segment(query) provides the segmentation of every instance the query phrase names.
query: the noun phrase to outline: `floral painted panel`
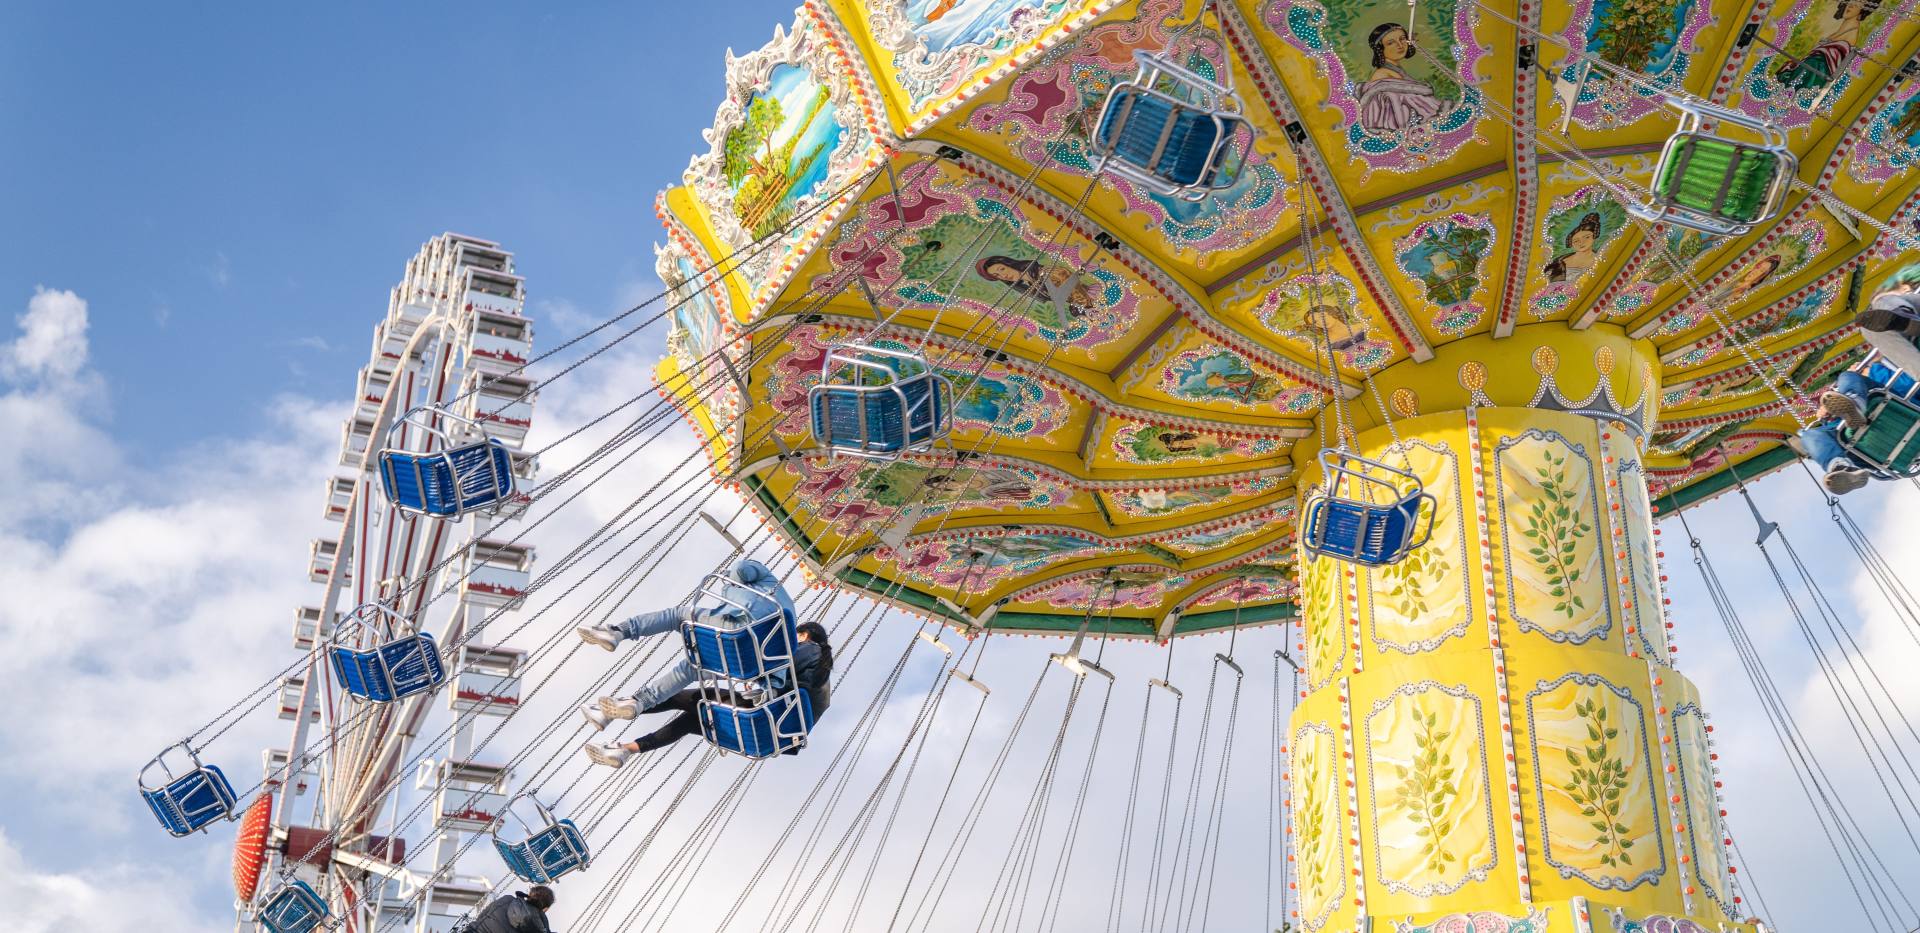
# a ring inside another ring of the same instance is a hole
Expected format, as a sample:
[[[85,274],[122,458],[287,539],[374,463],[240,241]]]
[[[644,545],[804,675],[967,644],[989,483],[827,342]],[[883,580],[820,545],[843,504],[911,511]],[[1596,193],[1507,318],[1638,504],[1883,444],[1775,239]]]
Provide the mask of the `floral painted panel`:
[[[1672,714],[1672,728],[1686,814],[1687,839],[1691,857],[1690,868],[1693,883],[1719,905],[1723,912],[1734,915],[1729,889],[1729,879],[1718,804],[1715,798],[1714,779],[1703,714],[1698,706],[1688,703],[1677,707]]]
[[[843,459],[822,459],[788,461],[784,469],[802,478],[794,494],[796,510],[826,521],[843,533],[875,521],[892,522],[910,503],[922,518],[959,510],[1031,508],[1038,510],[1063,506],[1076,492],[1061,481],[1025,468],[1002,466],[967,466],[902,460],[890,463]]]
[[[1527,715],[1534,760],[1535,794],[1544,836],[1545,860],[1565,877],[1577,877],[1602,889],[1625,890],[1657,881],[1665,870],[1658,791],[1646,733],[1645,710],[1631,692],[1595,675],[1569,673],[1551,682],[1542,681],[1527,695]]]
[[[1229,500],[1259,495],[1276,489],[1281,481],[1269,475],[1247,479],[1175,488],[1147,488],[1107,493],[1107,501],[1121,513],[1133,518],[1155,518],[1213,507]]]
[[[1571,62],[1556,73],[1553,90],[1562,107],[1572,99],[1574,120],[1589,128],[1608,129],[1628,125],[1662,110],[1659,91],[1682,89],[1688,75],[1701,31],[1713,20],[1712,4],[1705,0],[1573,0],[1573,14],[1562,38],[1567,48],[1582,47],[1588,55],[1641,76],[1641,80],[1630,82],[1593,68],[1582,82],[1578,63]]]
[[[1276,438],[1234,437],[1195,428],[1166,426],[1143,422],[1116,420],[1116,430],[1111,449],[1123,462],[1137,464],[1157,464],[1191,460],[1214,462],[1223,457],[1255,459],[1277,456],[1289,447],[1286,442]]]
[[[1226,406],[1260,413],[1303,414],[1314,410],[1325,400],[1322,393],[1255,364],[1240,352],[1214,344],[1206,344],[1178,352],[1161,367],[1158,389],[1173,398],[1207,407]]]
[[[1408,653],[1431,650],[1449,638],[1466,633],[1471,613],[1465,530],[1461,518],[1463,499],[1457,458],[1449,447],[1411,440],[1383,457],[1389,465],[1413,472],[1438,505],[1433,510],[1433,533],[1426,546],[1413,549],[1401,562],[1365,572],[1371,640],[1377,647]]]
[[[1323,723],[1307,722],[1294,731],[1291,760],[1292,796],[1295,823],[1294,846],[1299,877],[1300,917],[1307,931],[1323,929],[1340,905],[1346,891],[1349,871],[1345,843],[1347,832],[1343,824],[1344,798],[1340,790],[1341,759],[1333,730]]]
[[[1752,64],[1742,84],[1738,109],[1788,130],[1810,125],[1817,115],[1846,93],[1869,59],[1883,59],[1893,27],[1907,5],[1879,0],[1799,0],[1791,4],[1776,4],[1761,34],[1773,48],[1756,43],[1749,53]]]
[[[1369,169],[1405,172],[1442,162],[1473,138],[1482,110],[1476,65],[1491,50],[1476,40],[1477,7],[1464,0],[1433,0],[1418,6],[1418,47],[1406,28],[1409,8],[1392,0],[1345,0],[1323,3],[1316,0],[1270,0],[1261,7],[1261,19],[1278,37],[1315,61],[1315,73],[1325,78],[1328,105],[1340,112],[1348,151]]]
[[[1604,259],[1605,250],[1630,223],[1626,211],[1604,186],[1596,184],[1581,187],[1552,201],[1542,219],[1540,253],[1548,257],[1541,268],[1541,285],[1528,300],[1534,317],[1545,317],[1568,311],[1581,293],[1584,284]]]
[[[1594,521],[1604,507],[1598,492],[1591,458],[1585,446],[1571,441],[1556,431],[1533,430],[1501,440],[1493,454],[1503,553],[1506,566],[1508,610],[1522,631],[1538,632],[1555,641],[1579,643],[1608,634],[1611,620],[1604,566],[1605,530]]]
[[[1486,745],[1480,701],[1464,686],[1448,688],[1429,681],[1400,687],[1374,705],[1365,722],[1366,757],[1372,798],[1375,802],[1373,852],[1375,882],[1397,892],[1432,897],[1454,892],[1470,881],[1484,881],[1497,863],[1493,841],[1493,811],[1484,751]]]
[[[1458,212],[1422,222],[1393,241],[1394,259],[1401,272],[1420,285],[1417,293],[1432,311],[1431,325],[1444,335],[1460,335],[1480,323],[1486,309],[1478,298],[1488,283],[1483,267],[1498,238],[1494,225],[1485,216]]]

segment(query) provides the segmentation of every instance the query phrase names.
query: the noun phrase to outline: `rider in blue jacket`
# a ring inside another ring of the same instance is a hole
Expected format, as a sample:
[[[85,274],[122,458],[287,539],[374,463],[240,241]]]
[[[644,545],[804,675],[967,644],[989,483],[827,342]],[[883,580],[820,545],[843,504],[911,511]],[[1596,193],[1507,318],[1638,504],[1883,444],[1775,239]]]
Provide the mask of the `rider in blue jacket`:
[[[683,622],[743,626],[777,611],[794,620],[796,607],[772,571],[757,561],[745,558],[734,565],[722,593],[723,604],[716,607],[675,606],[638,615],[617,624],[582,626],[576,630],[585,642],[613,651],[622,641],[675,631]],[[662,728],[638,742],[621,745],[588,745],[587,752],[595,761],[617,767],[632,753],[662,747],[685,735],[700,733],[696,711],[701,692],[695,688],[701,676],[690,658],[683,657],[630,697],[603,697],[581,708],[582,715],[597,728],[604,728],[612,719],[633,719],[642,714],[673,711],[681,714]],[[808,690],[816,719],[830,700],[825,676],[831,671],[831,648],[827,645],[824,629],[815,622],[798,627],[798,642],[794,648],[794,667],[802,689]],[[777,692],[792,688],[783,669],[769,678],[768,687]],[[735,697],[735,702],[744,703],[750,698]]]

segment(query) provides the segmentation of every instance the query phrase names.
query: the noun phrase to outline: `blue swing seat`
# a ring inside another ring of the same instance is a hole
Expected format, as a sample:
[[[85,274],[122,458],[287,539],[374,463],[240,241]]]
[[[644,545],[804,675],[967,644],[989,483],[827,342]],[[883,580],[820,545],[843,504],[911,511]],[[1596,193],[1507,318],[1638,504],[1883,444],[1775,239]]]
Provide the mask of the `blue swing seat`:
[[[570,819],[554,820],[548,808],[535,799],[534,803],[540,816],[540,828],[531,832],[523,842],[508,842],[499,838],[498,832],[501,824],[516,802],[523,797],[534,799],[524,792],[508,802],[493,830],[493,842],[498,853],[514,875],[530,883],[547,884],[571,872],[585,868],[591,863],[590,849],[580,831]]]
[[[712,676],[745,680],[761,677],[790,664],[797,639],[796,620],[777,606],[771,611],[738,626],[718,613],[704,613],[681,625],[680,630],[689,660],[701,671]],[[710,605],[716,603],[735,610],[742,616],[751,616],[752,609],[725,594],[732,580],[722,572],[707,576],[695,597],[696,602]]]
[[[159,755],[143,769],[138,782],[143,797],[156,817],[172,836],[185,837],[216,821],[234,818],[237,800],[231,784],[218,767],[201,763],[195,753],[187,748],[193,767],[176,777],[164,765]],[[157,764],[169,778],[159,787],[147,786],[146,775]]]
[[[396,626],[410,626],[409,620],[378,603],[367,603],[357,608],[335,626],[329,650],[335,673],[343,689],[350,694],[372,702],[389,702],[436,689],[447,681],[448,675],[434,639],[429,633],[421,632],[395,636]],[[364,630],[375,635],[377,645],[371,648],[355,648],[348,643],[349,634]]]
[[[877,459],[891,459],[906,451],[925,450],[951,428],[947,397],[951,390],[948,381],[917,354],[868,345],[851,344],[832,350],[823,364],[821,381],[808,392],[814,438],[834,452]]]
[[[1233,141],[1247,123],[1229,104],[1233,99],[1230,89],[1144,51],[1135,53],[1140,69],[1133,80],[1116,84],[1105,101],[1093,138],[1097,172],[1111,171],[1158,194],[1197,201],[1235,184],[1237,172],[1228,170]]]
[[[394,507],[404,512],[442,518],[459,517],[475,510],[497,505],[514,495],[514,482],[511,457],[504,443],[486,436],[477,423],[437,408],[415,408],[396,420],[388,432],[388,444],[379,454],[381,476],[386,497]],[[392,446],[394,433],[411,424],[439,441],[441,450],[411,451]],[[468,427],[467,435],[478,435],[458,443],[453,435],[433,425],[434,420],[457,422]]]
[[[342,689],[355,696],[374,702],[389,702],[436,689],[447,681],[448,676],[434,640],[430,634],[422,632],[404,636],[372,649],[360,650],[339,646],[331,648],[331,655]]]
[[[1309,502],[1302,546],[1312,555],[1330,557],[1367,566],[1385,566],[1398,562],[1415,548],[1423,546],[1431,535],[1436,505],[1431,495],[1425,493],[1415,475],[1337,450],[1327,450],[1320,455],[1327,479],[1327,491],[1314,496]],[[1339,494],[1348,483],[1383,492],[1383,504]],[[1393,476],[1397,482],[1381,478],[1376,472]]]
[[[510,455],[504,444],[497,440],[489,438],[472,444],[431,453],[414,453],[384,449],[381,454],[381,472],[386,496],[395,507],[405,511],[439,517],[453,517],[494,504],[510,496],[514,490]]]
[[[328,904],[305,881],[293,880],[274,891],[267,899],[259,912],[258,923],[271,933],[309,933],[323,925],[329,914]]]
[[[698,713],[704,736],[712,744],[724,752],[742,755],[751,759],[763,759],[798,750],[805,746],[808,734],[814,723],[814,716],[809,696],[805,690],[790,689],[757,706],[743,707],[705,698],[699,703]]]

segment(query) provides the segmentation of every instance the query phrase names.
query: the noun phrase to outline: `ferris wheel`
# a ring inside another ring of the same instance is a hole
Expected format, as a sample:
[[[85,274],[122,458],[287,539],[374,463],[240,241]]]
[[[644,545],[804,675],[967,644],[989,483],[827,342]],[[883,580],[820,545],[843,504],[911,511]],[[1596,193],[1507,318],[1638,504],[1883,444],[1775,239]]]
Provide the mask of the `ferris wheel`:
[[[468,756],[476,731],[515,707],[526,652],[487,644],[485,624],[518,604],[527,590],[535,550],[500,533],[527,505],[512,481],[533,477],[534,461],[518,451],[530,428],[536,387],[518,372],[531,355],[533,331],[511,253],[491,241],[447,233],[425,244],[393,291],[387,315],[375,326],[371,358],[358,377],[353,411],[343,426],[340,465],[347,471],[327,481],[325,516],[340,525],[339,536],[312,542],[309,578],[321,587],[314,603],[296,609],[292,644],[306,659],[277,683],[278,715],[293,724],[289,743],[263,751],[264,792],[251,804],[235,843],[234,882],[243,925],[271,908],[274,891],[300,890],[325,903],[325,914],[349,929],[442,929],[484,899],[491,885],[480,873],[456,871],[455,854],[466,837],[488,831],[505,809],[508,768]],[[430,859],[408,858],[408,841],[392,829],[402,802],[425,795],[438,834],[414,844],[433,847]],[[482,480],[456,482],[451,510],[432,503],[436,467],[457,478],[472,475],[463,456],[478,441]],[[464,513],[464,526],[441,520]],[[443,660],[436,645],[454,646]]]

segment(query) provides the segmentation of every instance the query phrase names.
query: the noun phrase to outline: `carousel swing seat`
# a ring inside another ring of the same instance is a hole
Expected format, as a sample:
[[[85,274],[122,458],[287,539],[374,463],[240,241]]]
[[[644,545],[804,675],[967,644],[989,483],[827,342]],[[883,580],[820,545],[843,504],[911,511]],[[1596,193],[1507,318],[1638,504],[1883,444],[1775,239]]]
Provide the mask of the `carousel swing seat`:
[[[814,438],[833,452],[871,459],[895,459],[904,452],[925,450],[950,432],[951,423],[948,400],[952,386],[920,354],[853,342],[832,349],[822,366],[821,381],[808,392]]]
[[[396,635],[396,624],[406,625],[404,618],[376,602],[359,607],[336,628],[328,651],[342,689],[355,696],[376,703],[390,702],[436,689],[447,681],[448,675],[432,635],[424,632]],[[347,645],[347,634],[356,630],[375,635],[375,648],[355,648]]]
[[[1913,400],[1899,396],[1882,387],[1869,392],[1867,409],[1864,413],[1868,420],[1867,426],[1858,430],[1843,428],[1837,433],[1841,444],[1852,456],[1885,478],[1900,478],[1920,476],[1920,408]]]
[[[1789,149],[1784,135],[1770,124],[1734,111],[1697,102],[1676,103],[1682,113],[1677,130],[1666,142],[1653,175],[1651,201],[1629,205],[1631,211],[1644,219],[1666,222],[1716,236],[1739,235],[1780,215],[1798,167],[1797,159]],[[1758,138],[1749,142],[1720,135],[1716,130],[1728,125],[1744,128]],[[1716,132],[1702,129],[1710,121]]]
[[[305,882],[296,879],[280,887],[269,896],[262,907],[258,917],[259,924],[271,933],[308,933],[320,927],[327,919],[329,912],[327,903]]]
[[[1160,195],[1198,202],[1235,184],[1238,171],[1231,166],[1234,140],[1247,124],[1230,89],[1146,51],[1135,51],[1138,70],[1131,80],[1114,85],[1107,98],[1093,137],[1095,174],[1109,171]]]
[[[588,866],[591,860],[590,851],[582,833],[570,819],[555,820],[550,810],[529,794],[523,793],[509,801],[492,829],[493,841],[497,852],[514,875],[529,883],[548,884],[565,875]],[[537,823],[529,824],[515,815],[527,832],[523,841],[510,842],[500,838],[499,831],[507,816],[513,813],[513,805],[523,798],[532,800],[539,816]]]
[[[514,494],[511,455],[503,443],[484,434],[476,423],[437,408],[422,408],[411,409],[389,429],[387,446],[379,453],[380,472],[386,497],[394,507],[404,512],[439,518],[457,518],[481,508],[496,507]],[[439,441],[438,450],[410,450],[394,446],[393,433],[411,424]],[[435,418],[462,423],[468,429],[457,434],[432,426]]]
[[[724,753],[737,754],[755,760],[796,752],[805,746],[808,734],[815,721],[808,692],[795,687],[782,692],[756,705],[738,705],[710,696],[701,700],[698,709],[699,722],[706,740]]]
[[[1308,553],[1367,566],[1387,566],[1398,562],[1414,549],[1424,545],[1431,535],[1435,509],[1433,496],[1424,492],[1418,479],[1413,474],[1339,450],[1325,450],[1320,456],[1327,482],[1326,491],[1314,496],[1308,504],[1303,544]]]
[[[175,747],[184,749],[192,767],[175,776],[164,762],[166,751],[157,756],[140,772],[138,783],[141,794],[158,820],[175,837],[187,836],[218,820],[234,818],[236,795],[229,781],[218,767],[202,763],[193,749],[184,742]],[[166,778],[159,784],[149,784],[148,775],[157,767]]]
[[[703,611],[679,627],[688,657],[697,669],[713,676],[746,680],[758,678],[791,664],[794,645],[797,641],[796,621],[770,599],[753,601],[765,604],[760,612],[730,595],[728,591],[738,586],[724,572],[708,575],[695,598],[699,605],[724,607],[717,611]]]

